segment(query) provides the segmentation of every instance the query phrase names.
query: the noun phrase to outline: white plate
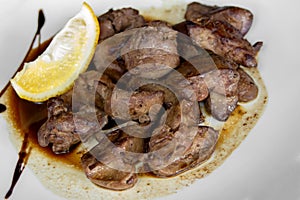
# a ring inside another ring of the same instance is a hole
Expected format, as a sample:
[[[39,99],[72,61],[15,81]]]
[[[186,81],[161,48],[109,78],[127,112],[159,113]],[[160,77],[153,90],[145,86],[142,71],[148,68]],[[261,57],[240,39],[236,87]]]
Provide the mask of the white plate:
[[[299,61],[300,43],[299,37],[300,33],[299,1],[293,0],[288,1],[266,0],[262,1],[256,0],[211,0],[206,0],[202,3],[224,5],[237,5],[250,9],[255,15],[254,25],[246,37],[252,42],[259,40],[265,41],[259,56],[259,68],[264,79],[269,93],[269,103],[263,116],[245,140],[221,166],[206,178],[201,179],[191,186],[163,199],[186,199],[217,200],[221,199],[232,200],[300,200],[300,135],[297,129],[300,117]],[[38,10],[42,8],[46,16],[46,24],[42,31],[43,39],[48,38],[60,29],[68,19],[74,15],[81,7],[81,0],[52,0],[47,1],[27,0],[12,0],[8,1],[0,0],[0,22],[0,87],[2,88],[18,66],[25,54],[35,31]],[[0,198],[3,198],[9,187],[17,157],[17,152],[10,142],[5,123],[1,119],[0,138]],[[27,167],[16,187],[11,199],[44,199],[57,200],[62,199],[43,187]],[[90,0],[89,3],[98,15],[112,7],[134,6],[138,8],[147,6],[163,4],[160,0],[142,1],[110,1]]]

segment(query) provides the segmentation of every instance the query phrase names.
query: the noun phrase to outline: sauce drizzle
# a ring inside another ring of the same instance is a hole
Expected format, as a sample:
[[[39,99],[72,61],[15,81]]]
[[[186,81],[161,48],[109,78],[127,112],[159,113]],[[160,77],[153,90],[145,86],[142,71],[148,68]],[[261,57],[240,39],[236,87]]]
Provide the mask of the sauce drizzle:
[[[19,156],[14,172],[13,177],[10,188],[9,189],[5,196],[5,200],[9,199],[9,198],[12,194],[15,186],[19,179],[27,163],[31,150],[31,148],[28,141],[28,133],[25,133],[24,136],[22,145],[18,155]],[[14,77],[17,73],[23,69],[24,63],[28,61],[28,57],[32,49],[37,37],[39,37],[38,40],[38,49],[39,51],[41,37],[41,33],[40,32],[45,22],[45,18],[44,14],[42,10],[39,10],[38,19],[38,26],[29,48],[21,64],[12,77]],[[10,84],[10,82],[9,81],[1,91],[0,94],[0,98],[5,92]],[[4,112],[6,110],[6,106],[4,104],[0,104],[0,113]]]
[[[5,199],[8,199],[11,195],[13,191],[15,186],[19,179],[22,173],[25,168],[26,165],[31,151],[31,147],[29,147],[28,142],[28,135],[27,132],[24,136],[24,137],[21,149],[19,153],[19,158],[16,165],[12,181],[11,185],[8,191],[5,196]]]

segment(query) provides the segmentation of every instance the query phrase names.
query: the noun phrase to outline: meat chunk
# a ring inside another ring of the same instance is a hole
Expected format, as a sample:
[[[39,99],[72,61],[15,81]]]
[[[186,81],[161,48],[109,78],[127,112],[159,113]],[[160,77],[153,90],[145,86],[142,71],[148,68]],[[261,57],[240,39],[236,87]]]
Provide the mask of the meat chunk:
[[[237,70],[229,69],[220,69],[204,74],[204,79],[207,84],[210,91],[209,97],[206,99],[205,104],[206,110],[216,119],[220,121],[226,121],[230,115],[235,109],[237,105],[238,101],[238,87],[240,79],[240,75]]]
[[[111,9],[106,13],[98,17],[98,20],[100,24],[100,30],[101,28],[100,36],[100,40],[103,40],[114,35],[115,34],[129,29],[136,28],[143,26],[145,23],[143,16],[139,15],[139,14],[138,10],[130,8],[125,8],[116,10]]]
[[[101,73],[109,78],[114,84],[118,82],[118,81],[126,72],[126,70],[124,62],[122,59],[118,59],[114,61],[108,66],[104,66],[102,62],[103,59],[101,53],[99,56],[99,51],[96,51],[96,52],[93,59],[95,67],[99,73]]]
[[[203,122],[203,116],[197,102],[193,101],[182,100],[180,103],[173,105],[168,109],[167,109],[165,114],[166,116],[165,124],[173,130],[177,130],[180,126],[184,125],[189,126],[194,126]]]
[[[191,21],[194,19],[196,19],[195,20],[199,18],[207,13],[209,13],[214,10],[220,8],[217,6],[211,6],[199,3],[200,2],[193,2],[189,4],[188,4],[185,15],[185,19]]]
[[[216,54],[226,59],[227,64],[234,63],[238,63],[231,65],[235,68],[236,65],[239,64],[243,65],[247,67],[255,67],[257,64],[255,57],[258,52],[262,46],[262,42],[257,42],[252,46],[243,36],[237,29],[226,22],[217,20],[206,19],[196,24],[190,21],[185,21],[180,23],[173,26],[174,29],[182,33],[191,37],[199,46]],[[194,57],[199,61],[205,59],[205,56],[201,55],[201,50],[197,50],[189,41],[181,37],[180,49],[180,55],[192,55],[189,57]],[[213,58],[220,59],[210,53]],[[198,58],[197,54],[200,54],[200,58]],[[210,64],[209,60],[205,61]],[[208,65],[209,69],[212,67]]]
[[[207,98],[209,94],[209,90],[208,89],[207,84],[204,79],[204,78],[198,75],[198,76],[189,77],[188,80],[190,84],[188,87],[190,90],[194,91],[196,98],[195,100],[200,101],[198,102],[202,101]]]
[[[135,165],[137,164],[138,158],[135,157],[125,156],[121,159],[116,157],[112,151],[107,151],[105,146],[104,148],[102,143],[98,143],[100,144],[92,150],[91,153],[87,153],[81,158],[82,165],[87,177],[95,184],[101,187],[113,190],[123,190],[128,189],[134,186],[137,181],[138,177],[136,171]],[[121,130],[117,130],[119,136],[114,139],[110,138],[114,145],[119,148],[127,152],[143,153],[144,149],[144,140],[141,138],[137,138],[130,136],[126,134]],[[109,163],[109,166],[104,163]],[[120,169],[122,166],[122,170]]]
[[[155,159],[151,162],[153,170],[153,174],[159,177],[169,177],[177,175],[186,171],[194,167],[199,165],[209,158],[212,154],[215,148],[218,138],[219,133],[212,128],[208,127],[199,127],[193,130],[187,127],[182,128],[175,132],[172,132],[170,128],[164,127],[160,132],[153,136],[150,140],[150,152],[162,150],[158,156],[156,161]],[[186,137],[192,136],[194,134],[192,141],[186,141]],[[162,166],[166,163],[168,163],[167,166]],[[191,134],[194,130],[196,133]]]
[[[148,91],[153,91],[151,92],[159,91],[163,93],[164,94],[163,105],[165,113],[160,117],[161,123],[162,124],[166,123],[167,124],[173,129],[175,129],[179,126],[181,118],[181,114],[179,101],[174,93],[171,89],[158,84],[146,84],[141,87],[141,89]]]
[[[169,126],[172,130],[176,130],[181,124],[192,125],[198,124],[202,122],[203,118],[201,111],[199,108],[198,102],[194,99],[185,98],[183,97],[188,95],[178,87],[178,83],[175,87],[177,87],[178,91],[174,90],[171,87],[167,88],[161,85],[157,84],[149,84],[142,87],[144,90],[153,91],[159,91],[164,93],[164,102],[163,100],[164,113],[158,117],[162,120],[160,124],[165,124]]]
[[[70,108],[70,104],[66,103],[64,99],[62,98],[63,94],[61,97],[56,98],[52,98],[47,101],[47,103],[48,117],[55,116],[68,111]],[[70,99],[69,101],[71,101]]]
[[[132,92],[118,88],[111,82],[110,78],[104,74],[100,80],[99,74],[95,71],[88,71],[80,76],[75,85],[74,94],[76,99],[77,107],[83,105],[92,106],[96,105],[96,108],[103,110],[110,116],[116,119],[119,119],[127,121],[130,120],[135,120],[141,122],[145,122],[145,118],[149,119],[149,111],[153,105],[162,105],[164,100],[164,93],[161,91],[153,91],[139,90]]]
[[[240,79],[240,75],[239,74],[236,70],[228,69],[222,69],[220,70],[215,70],[210,72],[203,75],[204,78],[203,78],[208,87],[210,92],[216,92],[216,93],[228,96],[232,96],[237,94],[238,84]]]
[[[98,73],[95,71],[88,71],[88,72],[81,74],[75,83],[74,89],[70,91],[62,96],[50,99],[47,103],[48,111],[48,118],[47,120],[38,131],[38,141],[40,145],[44,147],[50,145],[51,143],[53,152],[57,154],[69,152],[70,148],[74,145],[80,142],[81,138],[99,129],[103,128],[108,121],[107,115],[103,111],[103,98],[110,91],[113,84],[109,78],[105,77],[100,78]],[[97,87],[99,92],[99,87],[102,87],[101,93],[96,93],[96,89]]]
[[[202,20],[209,19],[214,20],[223,21],[228,23],[238,30],[239,30],[242,35],[245,35],[249,30],[252,24],[253,19],[253,15],[249,10],[237,7],[231,6],[220,7],[216,6],[210,6],[202,4],[197,2],[193,2],[187,6],[187,10],[185,15],[185,19],[189,21],[192,21],[196,23],[201,21]]]
[[[73,95],[72,107],[73,111],[77,112],[78,111],[83,107],[84,109],[89,108],[95,108],[103,111],[105,102],[104,100],[110,95],[114,85],[109,77],[105,74],[100,77],[100,75],[97,71],[93,70],[84,73],[80,74],[78,78],[75,82],[72,93],[73,91],[72,97]]]
[[[165,21],[159,20],[155,20],[147,22],[146,26],[157,27],[167,27],[172,28],[172,25]]]
[[[219,55],[216,54],[211,51],[208,51],[209,55],[213,60],[215,64],[218,69],[228,69],[237,70],[239,66],[238,64],[230,59],[228,59]]]
[[[238,85],[238,94],[239,102],[248,102],[255,99],[257,97],[258,93],[258,88],[253,79],[241,68],[240,69],[239,67],[238,72],[240,75],[240,79]]]
[[[180,66],[176,68],[176,71],[180,73],[184,77],[191,77],[200,75],[203,71],[199,71],[197,68],[200,66],[201,70],[204,62],[204,66],[206,62],[206,60],[204,60],[203,63],[200,61],[193,62],[191,63],[187,61],[183,61],[180,65]],[[197,66],[193,66],[196,64],[197,64]],[[195,60],[197,59],[196,57]],[[212,69],[214,69],[213,67]],[[209,69],[208,71],[210,71]],[[199,63],[200,62],[202,63]]]
[[[116,88],[112,95],[111,95],[109,99],[110,103],[106,104],[110,107],[105,108],[106,113],[115,118],[125,120],[136,120],[141,123],[146,116],[147,119],[150,110],[152,106],[157,105],[162,105],[164,100],[164,93],[160,91],[149,91],[143,90],[132,92],[127,91],[117,88]]]
[[[129,104],[129,113],[130,113],[133,120],[139,120],[141,123],[141,117],[149,112],[152,106],[157,105],[155,104],[161,105],[163,104],[164,98],[164,93],[160,91],[155,92],[147,91],[141,91],[137,93],[134,93],[130,99]]]
[[[50,99],[47,104],[48,106],[48,119],[41,127],[38,132],[38,141],[41,147],[45,147],[52,143],[52,151],[57,154],[68,153],[71,147],[76,144],[80,142],[80,135],[84,136],[85,135],[96,130],[100,127],[101,129],[107,122],[107,117],[103,112],[99,111],[96,114],[96,119],[93,118],[93,113],[86,112],[79,115],[74,115],[70,109],[64,105],[63,99],[59,97]]]
[[[208,88],[203,77],[199,75],[193,75],[197,73],[196,72],[194,73],[192,68],[190,72],[189,69],[182,67],[179,69],[183,71],[184,74],[178,73],[178,71],[171,73],[166,77],[166,81],[167,85],[169,85],[175,87],[175,92],[178,97],[186,99],[190,101],[203,101],[206,97],[207,99],[208,93],[209,93]]]
[[[176,73],[169,75],[173,78],[167,78],[167,81],[171,82],[171,84],[176,85],[179,89],[180,95],[178,96],[186,97],[186,99],[193,100],[202,101],[207,99],[206,107],[209,112],[211,112],[214,117],[219,120],[224,121],[228,118],[231,113],[235,108],[237,104],[238,84],[239,84],[240,76],[237,70],[232,69],[228,68],[222,69],[213,70],[209,72],[203,74],[195,75],[200,73],[192,67],[190,63],[185,62],[176,70],[184,76],[190,76],[186,80],[182,80],[182,77],[177,78]],[[173,119],[180,119],[181,114],[176,114],[174,113],[179,112],[180,108],[174,107],[172,111],[174,118],[169,119],[168,122],[173,122],[170,124],[174,124]],[[195,100],[194,96],[197,97]]]
[[[213,92],[211,92],[209,97],[206,99],[205,103],[205,107],[208,112],[209,113],[216,119],[220,121],[225,121],[229,118],[230,114],[234,111],[237,106],[238,100],[238,96],[236,95],[231,96],[227,96]]]
[[[235,28],[229,24],[225,22],[216,20],[204,20],[200,23],[196,24],[187,24],[187,28],[189,36],[194,39],[197,44],[203,48],[210,50],[219,55],[232,60],[241,65],[248,67],[257,67],[257,62],[255,57],[259,49],[252,46],[247,40],[243,38],[241,33]]]
[[[86,153],[86,154],[82,156],[81,160],[83,168],[85,171],[87,177],[95,184],[101,187],[113,190],[125,190],[133,187],[136,183],[138,179],[138,175],[134,173],[134,169],[130,172],[125,172],[114,169],[100,162],[93,156],[90,153]],[[129,167],[131,166],[126,166]]]
[[[205,74],[206,73],[219,69],[229,69],[236,70],[239,66],[239,65],[232,61],[216,54],[211,51],[206,51],[208,52],[204,55],[191,57],[188,61],[183,61],[180,65],[180,66],[176,68],[176,71],[180,72],[184,77],[191,77]]]
[[[131,74],[142,77],[151,78],[157,78],[161,77],[169,72],[172,68],[176,68],[179,64],[180,60],[177,54],[177,42],[176,40],[177,32],[171,29],[169,26],[160,24],[156,27],[152,26],[145,27],[136,31],[132,37],[128,40],[127,44],[123,47],[122,52],[123,57],[127,69]]]
[[[68,113],[69,114],[63,114],[59,116],[61,117],[55,118],[51,118],[45,123],[41,126],[38,132],[38,141],[40,146],[45,147],[49,145],[50,144],[52,144],[52,151],[57,154],[68,153],[71,147],[72,146],[80,142],[80,138],[79,135],[75,133],[75,128],[73,120],[72,114]]]

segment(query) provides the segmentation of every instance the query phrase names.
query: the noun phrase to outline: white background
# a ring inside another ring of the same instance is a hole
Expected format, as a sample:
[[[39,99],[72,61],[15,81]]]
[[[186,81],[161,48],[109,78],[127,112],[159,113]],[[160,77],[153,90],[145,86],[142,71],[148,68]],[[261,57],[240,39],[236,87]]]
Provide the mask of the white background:
[[[259,68],[264,79],[269,93],[269,103],[263,116],[249,135],[233,154],[219,168],[206,178],[200,180],[191,186],[173,195],[162,199],[217,200],[223,199],[228,200],[300,200],[300,133],[298,126],[300,119],[300,64],[299,60],[300,56],[300,2],[295,0],[284,1],[274,0],[211,0],[206,0],[202,3],[225,5],[238,5],[249,9],[255,14],[254,24],[247,37],[252,43],[258,40],[264,41],[264,45],[259,55]],[[37,14],[39,9],[43,9],[46,16],[46,23],[42,32],[44,40],[53,35],[64,25],[67,20],[78,12],[81,6],[81,0],[48,0],[41,1],[35,0],[0,0],[0,87],[2,88],[19,65],[25,54],[36,29]],[[9,187],[17,157],[17,152],[10,143],[5,123],[1,119],[0,126],[0,198],[3,198]],[[27,167],[26,168],[11,198],[17,200],[30,199],[34,200],[43,199],[57,200],[62,199],[43,187]],[[120,1],[90,0],[89,3],[98,15],[110,8],[134,5],[141,6],[160,5],[161,1],[157,0],[145,1]]]

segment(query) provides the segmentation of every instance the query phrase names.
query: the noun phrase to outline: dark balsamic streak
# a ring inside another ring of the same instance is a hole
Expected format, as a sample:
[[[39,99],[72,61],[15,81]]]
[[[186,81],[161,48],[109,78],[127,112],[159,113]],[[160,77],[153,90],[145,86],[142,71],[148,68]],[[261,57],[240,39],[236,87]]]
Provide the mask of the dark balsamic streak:
[[[22,173],[25,168],[26,165],[31,151],[31,147],[29,147],[28,142],[28,134],[25,134],[21,149],[19,153],[19,158],[16,165],[12,181],[11,185],[8,191],[5,196],[5,199],[8,199],[11,195],[13,191],[15,186],[19,179]]]
[[[28,139],[28,135],[26,132],[24,135],[22,146],[19,152],[19,157],[15,168],[13,177],[10,188],[9,189],[5,196],[5,199],[7,200],[12,194],[16,184],[18,181],[23,171],[24,170],[31,152],[31,148],[29,145]],[[27,53],[19,67],[12,77],[13,78],[16,74],[18,72],[22,70],[25,62],[26,62],[35,42],[37,37],[39,37],[38,50],[40,46],[41,35],[40,32],[45,22],[45,17],[42,10],[39,10],[38,21],[38,25],[37,29]],[[7,89],[10,84],[10,82],[8,82],[5,87],[1,90],[0,97],[2,96]],[[0,104],[0,112],[4,112],[6,110],[6,106],[2,104]]]
[[[29,54],[32,49],[37,37],[39,36],[39,46],[40,44],[40,32],[45,22],[45,18],[44,14],[42,10],[39,10],[38,21],[38,26],[36,32],[34,36],[27,52],[24,58],[19,67],[16,71],[11,78],[13,78],[17,73],[18,72],[22,70],[25,62],[26,62]],[[1,91],[0,93],[0,97],[2,97],[2,96],[7,89],[10,84],[10,82],[9,81]]]
[[[41,35],[40,32],[45,22],[45,18],[44,14],[42,10],[39,10],[38,23],[38,27],[36,32],[36,36],[37,35],[39,36],[38,41],[38,52],[40,52],[41,39]]]
[[[5,105],[0,103],[0,113],[4,112],[5,110],[6,112],[6,106]]]

